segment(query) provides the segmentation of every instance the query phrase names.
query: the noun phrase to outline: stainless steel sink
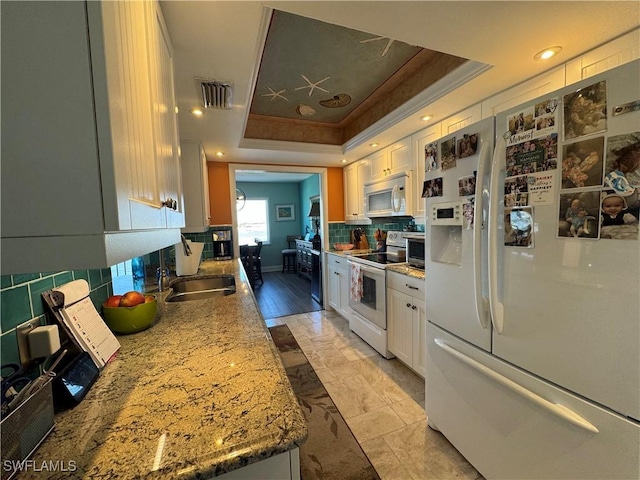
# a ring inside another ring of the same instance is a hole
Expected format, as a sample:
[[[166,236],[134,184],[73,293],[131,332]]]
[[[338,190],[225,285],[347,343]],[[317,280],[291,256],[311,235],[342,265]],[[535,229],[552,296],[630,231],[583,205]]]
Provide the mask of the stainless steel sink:
[[[208,276],[204,277],[179,279],[171,283],[170,287],[172,291],[165,300],[168,302],[178,302],[196,300],[229,295],[236,292],[235,279],[234,275],[218,275],[216,276]]]

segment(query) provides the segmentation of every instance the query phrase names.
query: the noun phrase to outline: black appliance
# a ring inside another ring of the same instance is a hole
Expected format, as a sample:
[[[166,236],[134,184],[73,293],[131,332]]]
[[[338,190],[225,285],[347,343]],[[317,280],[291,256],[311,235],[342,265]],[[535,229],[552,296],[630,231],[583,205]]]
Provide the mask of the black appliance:
[[[213,239],[213,259],[218,261],[225,260],[233,259],[233,253],[232,230],[214,230],[212,235]]]

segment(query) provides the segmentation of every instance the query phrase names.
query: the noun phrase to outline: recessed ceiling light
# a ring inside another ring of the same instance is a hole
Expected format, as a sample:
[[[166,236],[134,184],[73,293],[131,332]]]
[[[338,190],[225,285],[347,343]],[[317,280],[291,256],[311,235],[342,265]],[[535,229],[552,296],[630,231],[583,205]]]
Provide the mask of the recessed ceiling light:
[[[427,121],[433,118],[433,116],[431,115],[424,115],[420,117],[420,120],[425,121]]]
[[[346,163],[347,161],[347,160],[343,158],[341,161],[341,163]]]
[[[374,143],[376,142],[372,143],[371,142],[370,147],[374,148],[378,146],[378,143]]]
[[[215,154],[216,156],[221,157],[225,155],[225,153],[221,151],[217,151]]]
[[[562,50],[562,46],[552,46],[554,47],[549,47],[539,52],[535,55],[534,56],[534,60],[538,61],[539,60],[545,60],[550,58],[556,55]]]
[[[204,113],[202,109],[198,108],[192,108],[191,111],[191,113],[195,116],[199,117],[204,115]]]

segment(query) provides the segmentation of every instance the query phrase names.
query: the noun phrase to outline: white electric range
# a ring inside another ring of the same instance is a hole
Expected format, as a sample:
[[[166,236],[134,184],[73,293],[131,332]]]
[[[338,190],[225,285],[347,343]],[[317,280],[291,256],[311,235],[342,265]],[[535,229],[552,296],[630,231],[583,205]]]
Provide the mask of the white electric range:
[[[406,263],[406,241],[401,232],[397,231],[388,231],[386,239],[386,251],[354,254],[348,256],[348,260],[350,276],[350,286],[349,305],[352,311],[349,323],[350,329],[386,358],[394,358],[393,354],[388,351],[387,346],[386,278],[385,267],[392,264]]]

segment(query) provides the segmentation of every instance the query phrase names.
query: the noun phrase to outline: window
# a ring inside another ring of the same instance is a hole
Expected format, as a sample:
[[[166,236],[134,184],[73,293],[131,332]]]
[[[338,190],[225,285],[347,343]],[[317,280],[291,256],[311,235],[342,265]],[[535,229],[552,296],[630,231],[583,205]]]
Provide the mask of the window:
[[[247,197],[243,208],[237,211],[238,233],[239,238],[238,240],[240,245],[253,243],[255,238],[258,238],[265,243],[269,243],[269,216],[268,199],[248,199]]]

